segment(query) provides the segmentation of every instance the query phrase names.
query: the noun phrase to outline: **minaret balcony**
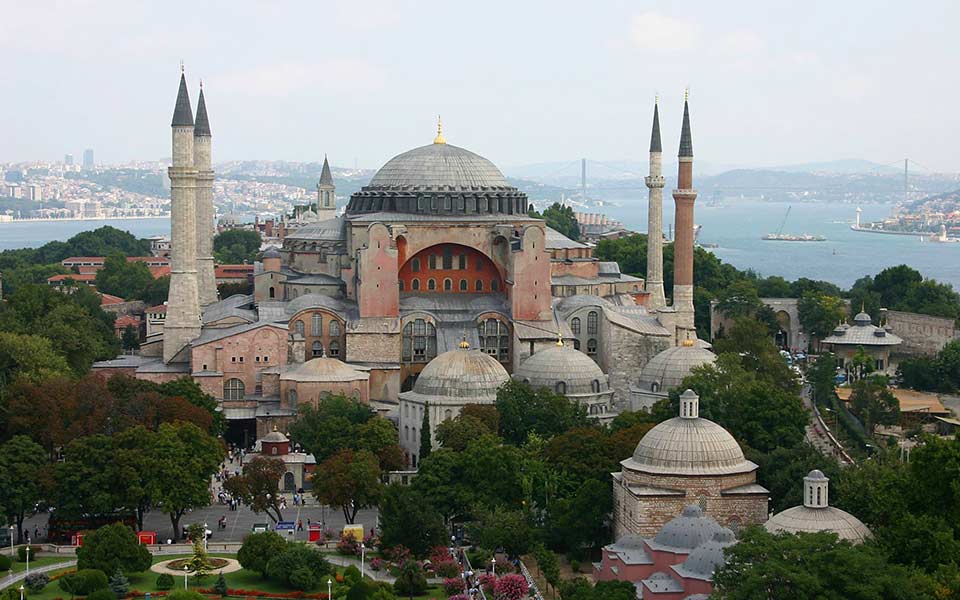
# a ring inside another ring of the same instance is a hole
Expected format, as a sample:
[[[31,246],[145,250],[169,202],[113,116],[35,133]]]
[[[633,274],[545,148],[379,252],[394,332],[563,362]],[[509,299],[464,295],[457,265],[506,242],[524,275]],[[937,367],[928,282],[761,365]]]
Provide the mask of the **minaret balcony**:
[[[651,188],[661,188],[665,187],[665,178],[662,176],[646,176],[645,181],[646,187]]]

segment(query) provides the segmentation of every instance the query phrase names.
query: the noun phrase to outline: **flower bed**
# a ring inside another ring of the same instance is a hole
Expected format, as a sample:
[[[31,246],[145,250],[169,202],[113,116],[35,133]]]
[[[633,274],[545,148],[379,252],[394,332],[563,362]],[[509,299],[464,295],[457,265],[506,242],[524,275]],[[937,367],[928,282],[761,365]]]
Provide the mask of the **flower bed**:
[[[229,564],[228,560],[222,558],[208,557],[206,564],[206,568],[213,570],[225,567]],[[164,565],[168,568],[175,570],[182,570],[184,566],[189,564],[193,558],[184,558],[170,561]]]

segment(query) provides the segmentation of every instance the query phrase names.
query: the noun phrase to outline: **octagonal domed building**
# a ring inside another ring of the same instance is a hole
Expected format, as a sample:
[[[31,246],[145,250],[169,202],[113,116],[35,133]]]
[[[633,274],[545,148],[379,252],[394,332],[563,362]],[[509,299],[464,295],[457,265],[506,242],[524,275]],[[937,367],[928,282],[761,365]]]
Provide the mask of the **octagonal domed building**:
[[[599,365],[584,353],[559,341],[555,344],[540,350],[525,360],[513,374],[513,378],[534,387],[545,387],[565,396],[572,401],[580,403],[587,409],[588,416],[602,422],[609,422],[615,415],[613,408],[613,391],[610,387],[607,375],[603,373]]]
[[[401,393],[399,407],[399,429],[401,445],[410,457],[413,466],[417,465],[420,446],[420,435],[426,413],[433,443],[436,425],[443,421],[457,417],[465,405],[472,404],[495,404],[497,391],[510,377],[506,370],[493,356],[475,349],[470,349],[469,343],[463,340],[457,349],[440,354],[430,361],[420,373],[411,391]]]
[[[736,440],[723,428],[710,420],[699,417],[699,398],[691,389],[681,395],[679,416],[658,424],[639,441],[633,455],[621,462],[622,471],[614,474],[614,529],[615,539],[630,534],[652,536],[687,505],[697,503],[704,513],[734,530],[748,524],[759,524],[766,520],[768,491],[756,482],[757,465],[747,460]]]
[[[643,368],[638,379],[630,388],[630,409],[635,410],[650,410],[655,403],[666,398],[671,390],[679,387],[685,378],[690,375],[695,367],[716,363],[716,355],[695,340],[686,339],[679,345],[667,349],[654,356]]]

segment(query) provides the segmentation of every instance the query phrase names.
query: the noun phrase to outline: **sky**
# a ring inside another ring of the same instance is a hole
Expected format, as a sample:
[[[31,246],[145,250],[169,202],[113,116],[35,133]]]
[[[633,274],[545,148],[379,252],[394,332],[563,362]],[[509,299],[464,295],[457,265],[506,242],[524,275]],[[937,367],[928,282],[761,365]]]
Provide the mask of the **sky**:
[[[215,161],[248,159],[320,161],[326,153],[335,166],[377,168],[395,154],[431,142],[441,114],[447,142],[473,150],[503,167],[550,161],[646,159],[653,99],[659,94],[665,154],[677,151],[684,89],[689,86],[695,156],[718,165],[765,166],[853,158],[889,163],[909,157],[928,170],[959,172],[956,62],[960,49],[954,26],[960,21],[960,3],[953,1],[864,1],[744,2],[542,1],[233,1],[203,2],[104,0],[42,1],[0,0],[0,56],[4,56],[0,87],[0,161],[59,160],[91,147],[99,161],[153,160],[170,156],[170,125],[182,59],[194,104],[203,79],[214,143]]]

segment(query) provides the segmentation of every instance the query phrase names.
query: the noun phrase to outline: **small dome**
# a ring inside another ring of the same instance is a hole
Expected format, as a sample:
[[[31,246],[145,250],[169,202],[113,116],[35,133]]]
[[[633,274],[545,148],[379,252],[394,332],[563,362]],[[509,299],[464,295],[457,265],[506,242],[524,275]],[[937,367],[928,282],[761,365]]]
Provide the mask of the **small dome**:
[[[280,443],[289,442],[289,439],[285,435],[274,428],[275,429],[265,436],[260,440],[261,442],[274,443]]]
[[[270,246],[263,252],[262,257],[264,259],[277,259],[281,258],[281,254],[275,246]]]
[[[497,167],[490,161],[468,150],[445,143],[435,143],[413,149],[396,156],[379,169],[366,187],[373,188],[408,188],[418,190],[430,188],[454,191],[478,188],[507,188],[511,187]]]
[[[423,396],[426,401],[443,403],[445,401],[457,403],[469,402],[474,403],[494,403],[497,391],[502,384],[509,380],[509,375],[501,364],[491,356],[478,350],[456,349],[438,355],[425,366],[418,377],[411,393]]]
[[[708,350],[694,344],[676,346],[663,351],[653,357],[644,367],[641,372],[638,383],[638,388],[643,391],[650,392],[659,392],[665,394],[670,390],[679,387],[682,383],[683,379],[690,375],[693,368],[707,364],[714,364],[717,356]]]
[[[305,382],[329,382],[365,380],[369,379],[368,373],[357,370],[336,358],[324,357],[319,357],[310,360],[281,375],[280,379],[284,381]]]
[[[525,360],[515,372],[514,379],[526,382],[533,387],[545,387],[553,390],[559,382],[564,382],[567,395],[576,394],[596,394],[595,386],[601,392],[606,392],[609,388],[607,378],[600,367],[585,354],[567,345],[553,345],[537,352]],[[593,384],[597,381],[598,387]]]
[[[847,540],[853,543],[860,543],[871,537],[872,533],[859,519],[843,510],[833,507],[812,508],[805,506],[797,506],[778,513],[769,519],[763,526],[771,533],[793,533],[806,532],[810,533],[828,531],[836,533],[841,540]]]
[[[854,317],[854,321],[855,325],[868,325],[872,324],[872,320],[869,314],[864,312],[860,312]]]
[[[712,539],[698,546],[690,553],[685,561],[677,569],[682,576],[710,580],[717,568],[725,564],[724,549],[734,543],[735,539],[722,542],[718,538],[725,537],[719,531]]]
[[[828,479],[823,472],[817,469],[814,469],[808,473],[805,479],[813,481],[828,481]]]
[[[664,525],[654,538],[655,543],[664,546],[681,549],[691,550],[710,540],[720,531],[721,527],[715,520],[705,515],[700,507],[696,505],[687,505],[683,510],[680,516],[676,517]]]
[[[676,475],[719,475],[750,472],[756,469],[756,464],[746,460],[741,448],[732,435],[719,425],[707,419],[699,418],[695,393],[691,401],[686,400],[687,393],[681,399],[681,405],[688,404],[688,413],[695,416],[679,416],[660,423],[644,435],[638,444],[631,459],[623,461],[624,468],[648,473]]]

